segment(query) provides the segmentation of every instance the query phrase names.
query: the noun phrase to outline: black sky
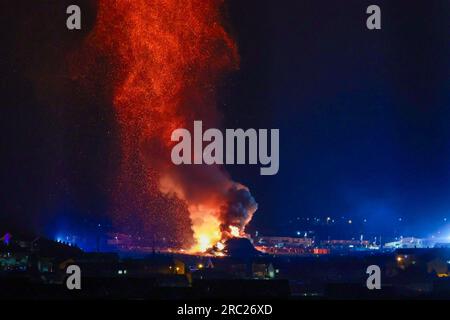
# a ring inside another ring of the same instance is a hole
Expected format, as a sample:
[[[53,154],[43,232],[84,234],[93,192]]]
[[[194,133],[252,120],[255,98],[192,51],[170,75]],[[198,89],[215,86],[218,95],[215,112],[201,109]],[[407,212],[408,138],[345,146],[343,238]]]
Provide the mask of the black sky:
[[[267,233],[288,233],[302,226],[297,217],[347,217],[370,220],[370,229],[390,231],[392,224],[402,217],[403,229],[412,233],[433,232],[442,225],[442,219],[450,215],[450,128],[450,3],[446,1],[315,1],[229,0],[228,5],[228,29],[236,39],[241,57],[241,68],[226,81],[219,103],[224,115],[226,128],[279,128],[281,137],[280,170],[276,177],[259,176],[259,167],[228,167],[234,179],[249,186],[260,205],[250,228]],[[65,82],[55,81],[55,75],[65,72],[64,66],[54,62],[79,46],[95,21],[95,1],[13,1],[7,0],[1,4],[0,93],[2,101],[1,134],[2,145],[0,199],[0,216],[2,220],[46,231],[64,216],[103,219],[107,216],[109,176],[115,164],[113,160],[115,132],[107,97],[85,98],[80,89]],[[73,2],[87,8],[86,28],[77,35],[65,30],[65,7]],[[367,6],[375,3],[382,8],[382,30],[368,31],[365,25]],[[50,97],[42,96],[35,83],[40,83]],[[48,69],[52,77],[41,76]]]

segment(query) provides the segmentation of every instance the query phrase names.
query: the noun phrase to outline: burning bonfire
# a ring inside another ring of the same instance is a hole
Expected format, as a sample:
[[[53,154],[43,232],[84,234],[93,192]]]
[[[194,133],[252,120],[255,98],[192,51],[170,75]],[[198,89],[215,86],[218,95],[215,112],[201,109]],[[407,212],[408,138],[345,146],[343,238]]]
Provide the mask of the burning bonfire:
[[[181,3],[177,0],[111,0],[98,2],[98,12],[95,26],[87,38],[83,52],[73,58],[77,67],[76,76],[92,79],[92,73],[102,69],[102,80],[111,95],[118,128],[121,154],[113,195],[116,220],[119,225],[149,226],[151,231],[168,229],[171,236],[180,238],[187,245],[186,249],[191,253],[222,252],[227,240],[234,237],[245,237],[245,229],[257,208],[255,200],[245,186],[232,180],[221,165],[198,165],[176,166],[170,162],[170,151],[173,145],[170,138],[173,130],[187,127],[195,120],[201,120],[209,126],[218,126],[220,115],[216,107],[216,88],[226,74],[238,68],[239,60],[236,45],[223,27],[222,13],[223,3],[219,0],[187,0]]]

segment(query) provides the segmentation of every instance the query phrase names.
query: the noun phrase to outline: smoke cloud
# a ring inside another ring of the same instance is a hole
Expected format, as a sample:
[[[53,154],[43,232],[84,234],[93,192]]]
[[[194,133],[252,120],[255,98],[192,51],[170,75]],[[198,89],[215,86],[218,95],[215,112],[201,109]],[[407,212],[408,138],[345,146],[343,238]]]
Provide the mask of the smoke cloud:
[[[217,126],[220,115],[216,107],[217,87],[227,73],[237,69],[239,60],[236,46],[223,27],[221,11],[222,1],[189,0],[180,5],[178,0],[134,1],[112,0],[99,2],[95,27],[87,38],[83,49],[71,57],[73,77],[94,88],[102,87],[110,90],[120,143],[120,163],[112,197],[114,216],[119,225],[131,229],[142,228],[161,235],[167,235],[195,251],[204,251],[230,236],[230,227],[237,228],[232,235],[243,235],[246,226],[256,209],[256,203],[246,187],[233,181],[222,166],[175,166],[170,159],[170,151],[173,144],[170,138],[173,130],[182,127],[186,128],[196,120],[202,120],[206,125]],[[103,74],[102,79],[91,74]]]

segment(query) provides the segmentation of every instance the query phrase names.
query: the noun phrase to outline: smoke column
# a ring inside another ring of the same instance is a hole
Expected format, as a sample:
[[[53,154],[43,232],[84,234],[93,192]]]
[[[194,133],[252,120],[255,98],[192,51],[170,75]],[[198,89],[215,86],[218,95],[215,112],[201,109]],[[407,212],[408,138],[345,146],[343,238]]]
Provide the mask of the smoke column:
[[[205,125],[217,126],[219,117],[215,103],[216,86],[227,73],[237,69],[239,61],[236,45],[226,32],[221,23],[220,8],[223,1],[211,0],[188,0],[181,2],[177,0],[110,0],[99,1],[96,25],[86,40],[85,47],[74,59],[78,75],[94,73],[103,68],[104,79],[95,79],[104,82],[110,91],[120,139],[121,159],[113,194],[114,210],[118,225],[150,225],[154,230],[164,230],[164,224],[176,224],[167,236],[181,238],[183,243],[193,251],[204,251],[231,236],[243,236],[246,224],[250,221],[258,206],[246,187],[231,180],[222,167],[197,165],[176,166],[171,163],[170,153],[173,143],[170,139],[173,130],[179,128],[191,128],[194,120],[202,120]]]

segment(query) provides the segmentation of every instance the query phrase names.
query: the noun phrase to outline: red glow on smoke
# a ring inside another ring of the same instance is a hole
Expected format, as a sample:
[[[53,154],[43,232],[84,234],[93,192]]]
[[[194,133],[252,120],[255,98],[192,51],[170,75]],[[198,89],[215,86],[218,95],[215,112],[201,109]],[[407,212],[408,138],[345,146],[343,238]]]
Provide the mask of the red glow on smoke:
[[[226,172],[220,166],[176,166],[171,163],[170,152],[172,145],[170,138],[172,131],[177,128],[190,128],[194,120],[202,120],[208,124],[217,124],[218,114],[215,104],[216,85],[226,73],[238,68],[238,57],[236,45],[223,28],[221,14],[222,1],[212,0],[152,0],[109,0],[99,2],[96,26],[87,39],[89,68],[99,69],[106,60],[105,82],[111,87],[114,110],[118,124],[121,152],[121,163],[113,195],[117,220],[126,223],[133,219],[139,223],[156,225],[156,229],[163,229],[165,223],[181,225],[175,233],[167,236],[182,237],[185,244],[192,243],[192,251],[204,251],[229,237],[244,235],[244,229],[256,209],[256,205],[247,188],[231,180]],[[186,234],[184,222],[188,216],[192,228]],[[194,242],[187,240],[193,237]]]

